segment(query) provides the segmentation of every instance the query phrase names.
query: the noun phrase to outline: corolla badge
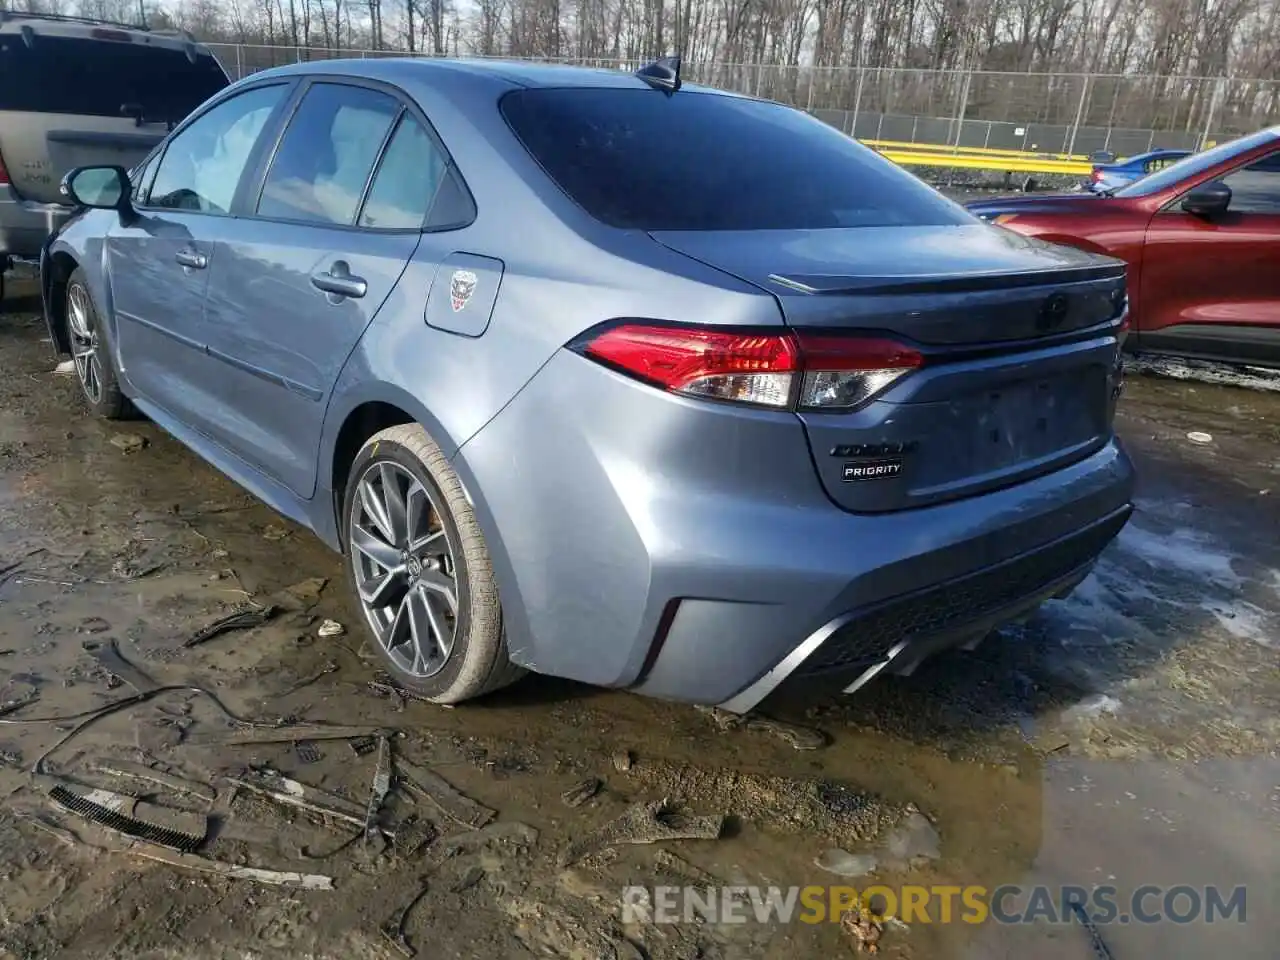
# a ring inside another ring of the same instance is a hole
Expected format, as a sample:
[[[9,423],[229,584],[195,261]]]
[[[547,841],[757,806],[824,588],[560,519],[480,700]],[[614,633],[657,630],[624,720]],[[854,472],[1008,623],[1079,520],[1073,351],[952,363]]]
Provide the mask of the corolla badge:
[[[455,270],[452,275],[450,285],[451,304],[454,312],[462,311],[471,298],[477,285],[478,279],[474,272],[467,270]]]
[[[1067,295],[1060,292],[1054,292],[1043,302],[1037,322],[1037,327],[1041,330],[1055,329],[1065,321],[1069,312],[1070,304]]]

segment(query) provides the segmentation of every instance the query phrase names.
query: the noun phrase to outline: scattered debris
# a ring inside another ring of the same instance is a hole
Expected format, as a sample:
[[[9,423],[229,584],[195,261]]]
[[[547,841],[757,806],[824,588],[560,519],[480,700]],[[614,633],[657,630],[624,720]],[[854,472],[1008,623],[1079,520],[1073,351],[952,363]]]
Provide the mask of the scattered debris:
[[[163,848],[135,841],[121,851],[176,867],[238,879],[244,879],[266,884],[310,890],[333,890],[333,880],[329,876],[258,868],[233,864],[194,854],[177,853]]]
[[[459,791],[438,774],[419,765],[401,759],[396,763],[401,782],[412,792],[432,802],[443,814],[463,826],[474,829],[483,827],[494,819],[496,812],[471,799]]]
[[[67,376],[71,376],[76,375],[77,371],[74,359],[70,359],[58,363],[52,372],[56,375]]]
[[[369,736],[378,737],[389,733],[385,728],[362,727],[306,723],[282,724],[262,725],[249,728],[235,729],[225,733],[199,734],[189,740],[190,744],[205,746],[253,746],[271,743],[293,742],[300,739],[323,740],[344,740],[361,738]]]
[[[289,696],[315,683],[324,677],[338,671],[339,667],[337,663],[330,661],[323,665],[321,669],[314,674],[299,681],[276,695],[277,699]]]
[[[722,815],[702,816],[690,816],[674,812],[666,799],[660,801],[634,804],[621,816],[585,837],[569,844],[561,854],[559,865],[563,869],[606,847],[622,844],[644,844],[677,839],[719,839],[726,818]]]
[[[270,769],[247,771],[237,776],[227,776],[230,783],[283,804],[310,811],[332,819],[346,822],[363,828],[366,823],[366,810],[356,803],[345,798],[316,787],[305,785]]]
[[[198,630],[182,643],[185,648],[194,647],[229,631],[252,628],[263,625],[277,614],[277,607],[270,605],[264,607],[243,609],[221,618]]]
[[[634,760],[633,754],[629,750],[621,749],[614,752],[612,756],[612,763],[615,769],[620,772],[628,772],[632,767]]]
[[[43,817],[35,814],[19,815],[20,820],[28,823],[39,830],[53,837],[65,846],[74,847],[79,843],[79,839],[74,833],[48,821]]]
[[[1188,440],[1198,444],[1207,444],[1213,442],[1213,437],[1210,433],[1199,431],[1192,431],[1186,434]]]
[[[59,783],[49,793],[49,798],[59,806],[83,818],[129,837],[187,853],[196,850],[204,841],[208,831],[208,820],[202,815],[163,807],[106,790],[94,789],[83,795]],[[156,821],[167,821],[178,826],[166,825]]]
[[[885,838],[882,856],[885,862],[893,866],[908,867],[921,860],[937,860],[940,855],[940,838],[932,823],[916,809],[909,807],[907,813]]]
[[[313,764],[318,762],[323,759],[323,754],[318,745],[315,741],[307,740],[294,741],[293,745],[295,754],[301,763],[306,764]]]
[[[879,948],[878,944],[882,935],[884,923],[868,913],[864,915],[859,907],[855,905],[841,915],[840,927],[854,939],[858,952],[878,953]]]
[[[103,618],[96,616],[90,616],[81,621],[79,629],[84,632],[93,634],[105,632],[110,629],[110,624]]]
[[[715,707],[698,706],[697,709],[706,714],[720,730],[744,729],[757,732],[767,733],[781,738],[796,750],[805,751],[820,749],[828,744],[828,737],[822,732],[813,728],[790,723],[759,715],[740,715]]]
[[[429,887],[423,879],[422,886],[416,895],[397,911],[381,926],[380,931],[383,937],[399,952],[408,959],[416,956],[417,952],[408,942],[405,935],[405,926],[409,914],[426,895]]]
[[[268,526],[264,529],[262,534],[263,538],[269,541],[278,541],[288,537],[290,532],[285,528],[279,525],[273,524]]]
[[[358,756],[364,756],[376,749],[379,742],[379,737],[375,736],[360,736],[349,740],[349,745],[354,753]]]
[[[109,759],[97,761],[92,767],[95,771],[118,777],[131,778],[156,784],[177,792],[198,797],[207,802],[214,802],[216,795],[215,791],[206,784],[191,780],[135,762],[126,760]]]
[[[539,836],[537,829],[518,821],[500,821],[476,830],[469,830],[448,836],[440,840],[433,848],[433,855],[442,860],[464,853],[471,853],[494,844],[510,844],[521,847],[527,847],[536,844]]]
[[[394,830],[394,843],[396,851],[401,857],[408,858],[416,855],[439,837],[439,831],[430,819],[413,814],[396,824]]]
[[[295,610],[306,610],[318,603],[322,593],[328,582],[328,578],[320,577],[311,577],[284,588],[277,597],[281,606],[287,606]]]
[[[140,451],[146,447],[149,442],[145,437],[136,434],[124,433],[115,433],[109,438],[109,442],[126,454],[131,454]]]
[[[572,808],[578,807],[595,796],[600,790],[602,783],[598,778],[590,777],[576,784],[568,790],[561,794],[561,798],[565,804]]]
[[[108,674],[118,678],[132,687],[140,694],[146,694],[159,690],[159,685],[142,671],[126,660],[120,652],[115,639],[110,639],[103,643],[96,641],[87,641],[82,644],[82,649],[89,653]]]
[[[426,697],[406,688],[400,684],[389,674],[379,670],[368,684],[369,689],[377,695],[391,698],[397,711],[403,709],[405,700],[415,700],[427,703],[433,702]]]
[[[390,739],[384,736],[380,738],[377,761],[364,823],[364,838],[366,843],[379,835],[378,823],[382,808],[391,789],[391,769],[392,761]]]
[[[854,878],[864,876],[875,870],[878,864],[878,858],[872,854],[851,854],[839,848],[828,848],[813,863],[821,869],[839,876]]]
[[[340,623],[331,619],[324,619],[317,630],[317,636],[326,639],[341,636],[345,633],[345,627]]]
[[[38,701],[40,697],[38,693],[33,691],[24,697],[1,703],[0,704],[0,717],[4,717]]]

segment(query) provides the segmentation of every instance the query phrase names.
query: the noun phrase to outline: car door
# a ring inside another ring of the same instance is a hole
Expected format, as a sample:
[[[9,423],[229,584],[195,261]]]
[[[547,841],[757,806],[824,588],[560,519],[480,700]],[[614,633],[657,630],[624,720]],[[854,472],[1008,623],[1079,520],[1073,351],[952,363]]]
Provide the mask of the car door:
[[[191,426],[199,427],[203,406],[198,377],[205,348],[202,316],[212,254],[210,226],[229,217],[240,182],[263,133],[287,98],[290,84],[278,83],[255,87],[217,103],[178,131],[141,172],[150,179],[135,195],[135,212],[112,226],[106,240],[119,363],[122,375],[135,394]]]
[[[311,497],[316,483],[316,457],[327,401],[345,361],[393,288],[419,244],[426,219],[450,162],[424,119],[392,90],[376,85],[326,79],[312,81],[301,94],[243,218],[223,224],[215,250],[205,318],[209,348],[204,386],[220,411],[216,439],[229,450],[302,497]]]
[[[1149,223],[1142,257],[1140,334],[1145,345],[1185,349],[1187,353],[1263,359],[1269,352],[1280,358],[1280,154],[1279,150],[1247,162],[1219,178],[1233,192],[1226,212],[1211,216],[1192,214],[1182,209],[1183,194],[1170,201]]]

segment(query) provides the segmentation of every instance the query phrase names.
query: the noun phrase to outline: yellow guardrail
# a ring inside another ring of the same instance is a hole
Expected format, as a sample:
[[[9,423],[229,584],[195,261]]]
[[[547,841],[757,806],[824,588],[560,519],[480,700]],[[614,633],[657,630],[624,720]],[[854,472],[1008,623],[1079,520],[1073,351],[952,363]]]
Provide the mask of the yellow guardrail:
[[[889,159],[904,166],[923,166],[974,169],[998,172],[1013,172],[1070,175],[1088,175],[1093,168],[1090,162],[1049,159],[1029,155],[1000,157],[936,152],[917,150],[910,151],[880,149],[879,153]]]
[[[1030,157],[1084,163],[1090,163],[1087,155],[980,147],[959,146],[950,144],[932,144],[901,141],[865,139],[859,141],[863,144],[881,151],[890,150],[918,152],[941,152],[982,156],[1023,158]]]

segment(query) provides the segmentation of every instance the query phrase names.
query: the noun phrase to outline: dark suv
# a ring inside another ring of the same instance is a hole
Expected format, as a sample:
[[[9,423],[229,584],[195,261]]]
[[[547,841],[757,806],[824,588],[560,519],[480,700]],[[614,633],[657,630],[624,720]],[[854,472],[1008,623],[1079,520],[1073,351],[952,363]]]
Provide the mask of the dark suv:
[[[228,86],[228,77],[211,53],[186,34],[58,16],[0,11],[0,282],[14,259],[37,259],[44,240],[71,212],[58,188],[63,175],[76,166],[104,164],[130,168],[143,159],[174,125],[210,96]]]

